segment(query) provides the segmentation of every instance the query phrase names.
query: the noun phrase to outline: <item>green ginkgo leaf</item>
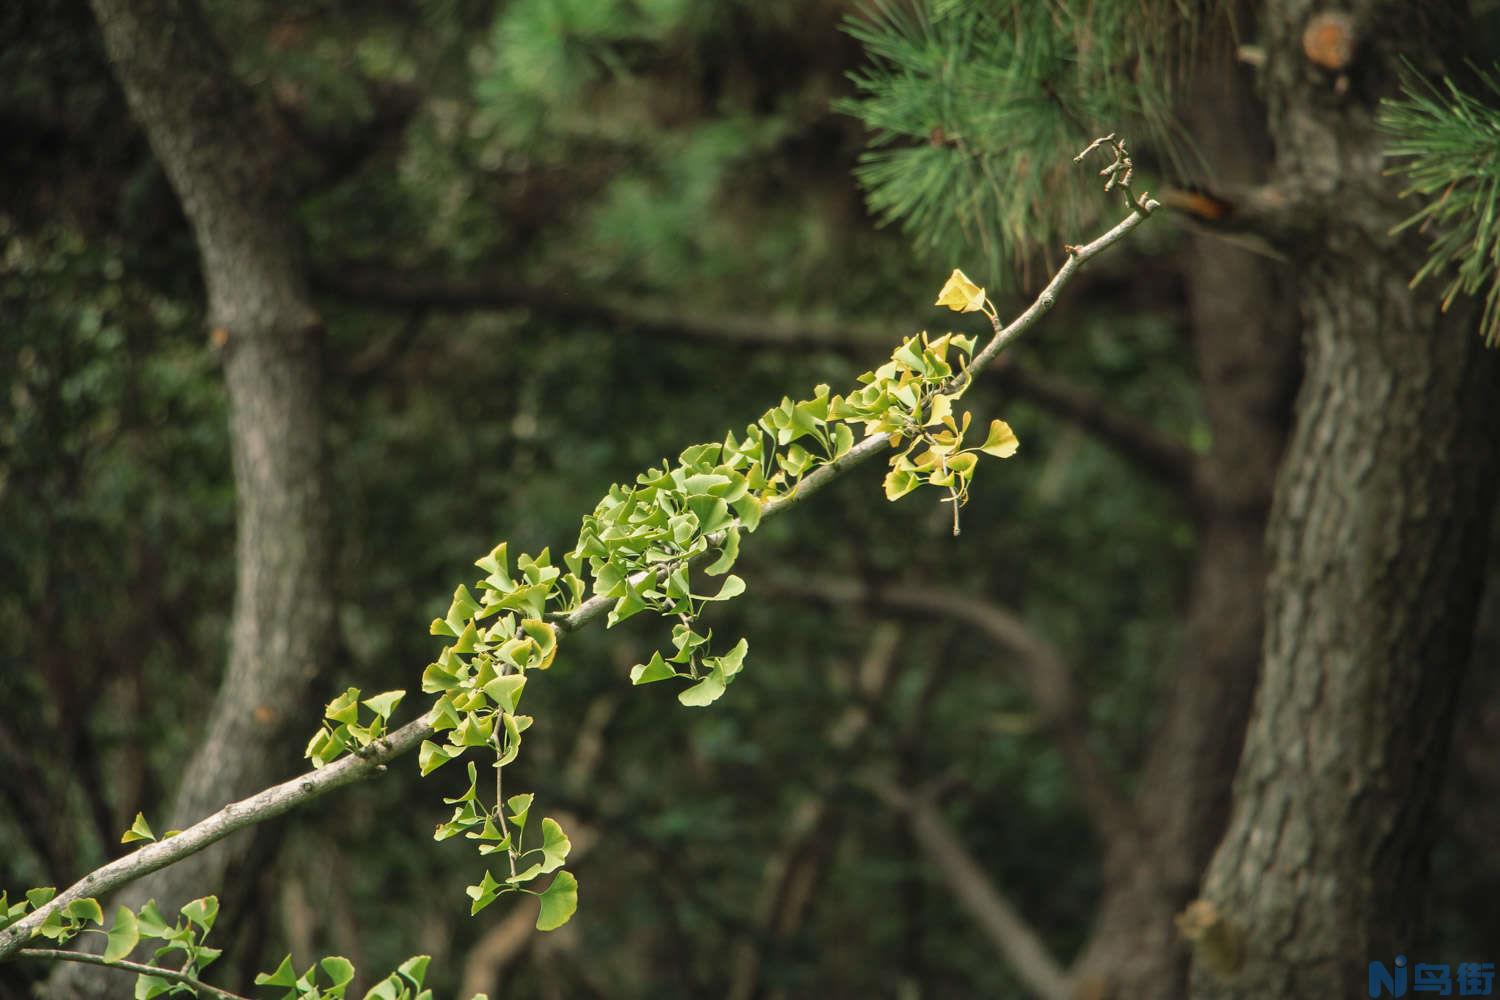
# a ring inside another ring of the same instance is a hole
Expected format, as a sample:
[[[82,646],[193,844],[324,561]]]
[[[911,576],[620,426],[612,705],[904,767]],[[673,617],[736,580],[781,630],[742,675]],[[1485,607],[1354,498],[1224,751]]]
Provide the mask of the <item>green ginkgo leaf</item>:
[[[541,931],[549,931],[557,929],[569,921],[577,909],[577,881],[571,873],[564,870],[557,873],[547,890],[540,894],[541,909],[536,922],[536,928]]]
[[[107,944],[103,957],[105,962],[116,962],[128,956],[140,939],[138,922],[135,913],[127,907],[122,905],[117,908],[114,922],[107,936]]]
[[[122,835],[120,843],[125,844],[143,841],[154,841],[156,837],[144,817],[142,813],[138,812],[130,828]]]

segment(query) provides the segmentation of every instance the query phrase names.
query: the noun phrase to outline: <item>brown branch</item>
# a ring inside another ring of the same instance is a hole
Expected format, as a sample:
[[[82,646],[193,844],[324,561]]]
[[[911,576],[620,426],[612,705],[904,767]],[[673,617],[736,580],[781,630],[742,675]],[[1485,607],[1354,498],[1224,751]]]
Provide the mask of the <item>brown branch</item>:
[[[321,291],[368,306],[449,311],[525,309],[559,321],[596,324],[639,334],[754,347],[778,346],[817,347],[853,354],[890,342],[889,329],[857,324],[823,322],[792,316],[746,317],[734,314],[718,315],[682,310],[641,299],[529,287],[501,274],[471,278],[449,279],[367,264],[345,263],[319,271],[313,280]],[[1190,489],[1197,458],[1190,448],[1141,418],[1063,377],[1041,372],[1021,362],[1008,360],[989,369],[1006,389],[1083,428],[1160,483],[1179,493]]]
[[[1007,389],[1081,428],[1131,462],[1159,483],[1183,495],[1192,488],[1198,457],[1187,445],[1110,401],[1064,378],[1009,359],[1003,359],[991,370]]]
[[[472,996],[476,993],[495,990],[505,969],[524,953],[536,932],[534,926],[540,907],[537,897],[526,894],[502,920],[485,931],[464,956],[459,996]]]
[[[1159,194],[1162,204],[1203,229],[1214,232],[1250,234],[1266,241],[1272,256],[1281,256],[1277,249],[1304,238],[1319,226],[1326,212],[1326,202],[1313,195],[1280,185],[1264,184],[1254,185],[1219,183],[1208,189],[1166,189]]]
[[[765,864],[756,911],[756,933],[743,935],[734,947],[733,972],[727,995],[731,1000],[750,1000],[759,992],[766,945],[792,936],[804,919],[828,852],[835,819],[832,797],[839,784],[829,780],[793,809],[780,843]],[[900,647],[901,628],[890,623],[880,623],[874,628],[855,682],[855,698],[829,728],[827,742],[835,767],[851,759],[867,742],[874,717],[873,704],[881,699],[891,684]]]
[[[504,272],[457,278],[418,273],[405,269],[361,262],[347,261],[317,268],[312,281],[318,291],[362,305],[402,309],[422,308],[446,312],[526,309],[566,322],[592,323],[628,329],[639,333],[761,345],[790,344],[862,349],[889,342],[889,330],[861,329],[852,332],[847,326],[805,321],[794,317],[745,318],[733,315],[716,316],[682,310],[641,299],[581,292],[564,284],[544,288],[523,284]]]
[[[28,840],[50,878],[56,879],[71,868],[75,845],[62,802],[50,802],[44,791],[51,785],[23,749],[22,743],[10,733],[6,720],[0,718],[0,792],[9,803],[18,820],[19,831]]]
[[[836,603],[866,603],[892,610],[936,614],[961,620],[985,632],[992,640],[1018,655],[1012,662],[1019,680],[1039,710],[1043,723],[1051,732],[1097,836],[1105,844],[1125,849],[1141,844],[1136,814],[1122,792],[1119,777],[1093,752],[1088,742],[1086,713],[1077,690],[1073,670],[1055,646],[1032,630],[1019,616],[1001,606],[952,591],[906,583],[874,587],[839,578],[778,579],[773,586],[786,593]]]
[[[870,786],[879,798],[909,825],[913,837],[945,879],[951,892],[1031,992],[1045,1000],[1068,1000],[1072,995],[1070,978],[1037,933],[997,888],[928,797],[909,794],[889,782],[874,782]]]

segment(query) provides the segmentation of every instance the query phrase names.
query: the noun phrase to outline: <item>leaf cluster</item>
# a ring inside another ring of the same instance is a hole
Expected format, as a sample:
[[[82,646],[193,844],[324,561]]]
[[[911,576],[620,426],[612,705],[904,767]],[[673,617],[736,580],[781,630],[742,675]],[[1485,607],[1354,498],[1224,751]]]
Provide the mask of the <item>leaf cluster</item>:
[[[361,700],[359,688],[351,687],[326,705],[323,725],[309,741],[304,754],[317,768],[349,752],[356,752],[370,745],[388,732],[389,717],[404,697],[404,691],[397,690],[389,691]],[[373,717],[362,723],[360,709],[362,705]]]
[[[152,899],[137,911],[119,905],[108,933],[103,959],[108,964],[126,959],[144,938],[160,941],[150,959],[158,965],[171,957],[173,978],[143,973],[138,976],[134,995],[137,1000],[150,1000],[159,996],[183,993],[197,995],[185,980],[193,980],[222,954],[222,950],[205,944],[219,913],[218,898],[211,895],[190,901],[180,909],[176,923],[167,922]],[[62,945],[84,932],[103,933],[104,914],[95,898],[80,898],[50,912],[36,934]],[[25,899],[9,905],[7,895],[0,891],[0,929],[20,919],[29,910],[39,909],[52,899],[56,890],[50,887],[27,890]]]
[[[438,696],[429,718],[445,741],[424,740],[418,754],[423,776],[475,749],[492,753],[496,788],[489,804],[480,793],[476,764],[468,763],[468,788],[448,803],[454,815],[435,830],[438,841],[464,834],[482,856],[503,853],[510,875],[498,877],[490,870],[467,890],[474,915],[504,894],[523,892],[541,897],[540,930],[562,926],[577,908],[577,881],[562,869],[572,844],[554,819],[542,819],[539,847],[523,848],[532,795],[503,796],[502,770],[516,759],[532,717],[517,712],[530,671],[549,669],[557,654],[559,627],[590,598],[613,602],[606,621],[610,628],[646,610],[674,622],[671,655],[659,651],[629,672],[635,686],[676,678],[689,684],[677,697],[687,707],[704,707],[719,699],[744,666],[749,641],[741,637],[726,654],[711,653],[712,630],[698,631],[697,621],[708,605],[742,595],[745,582],[729,572],[738,557],[742,534],[756,530],[768,503],[794,501],[806,475],[844,459],[855,446],[857,424],[866,438],[882,436],[896,449],[884,491],[892,501],[925,483],[948,491],[956,523],[981,453],[1008,458],[1018,446],[1009,426],[996,419],[981,446],[962,447],[972,414],[955,419],[953,404],[972,384],[967,369],[975,338],[950,333],[934,339],[923,333],[900,343],[887,363],[859,377],[860,386],[844,397],[819,384],[809,400],[784,399],[737,435],[687,448],[671,463],[641,472],[632,484],[614,484],[582,522],[575,546],[554,566],[548,549],[518,556],[512,573],[507,542],[475,562],[486,576],[456,589],[446,615],[431,622],[430,633],[452,640],[422,674],[422,690]],[[403,692],[392,691],[361,701],[359,689],[350,688],[327,705],[324,723],[305,751],[318,767],[378,740]],[[937,301],[958,312],[985,311],[998,330],[998,319],[983,290],[956,270]],[[693,567],[712,557],[704,573],[725,578],[714,593],[701,592],[692,579]],[[545,891],[526,888],[535,878],[556,873]],[[362,705],[375,717],[361,723]]]
[[[342,956],[325,956],[298,976],[289,955],[284,957],[274,971],[256,975],[256,986],[284,990],[279,994],[280,1000],[343,1000],[356,972],[354,964]],[[419,955],[406,959],[390,974],[370,988],[364,995],[363,1000],[431,1000],[433,992],[423,986],[431,956]],[[485,1000],[484,994],[477,994],[472,1000]]]
[[[135,911],[121,904],[107,933],[103,931],[104,914],[96,898],[76,899],[49,914],[37,934],[61,945],[85,932],[104,933],[108,941],[101,958],[106,965],[122,962],[145,940],[161,941],[151,954],[149,967],[158,972],[139,972],[133,996],[138,1000],[174,995],[200,995],[195,985],[202,971],[219,958],[223,950],[206,944],[219,913],[219,899],[211,894],[183,905],[175,922],[168,922],[152,899]],[[288,954],[273,971],[257,974],[254,985],[277,991],[281,1000],[344,1000],[357,972],[353,963],[341,956],[326,956],[298,975]],[[422,987],[430,958],[422,954],[408,959],[364,994],[363,1000],[431,1000],[432,992]],[[44,887],[28,890],[24,898],[11,905],[6,893],[0,890],[0,930],[23,917],[28,911],[44,906],[55,896],[55,888]],[[129,966],[132,970],[143,968],[138,962]],[[544,895],[544,912],[549,903]],[[480,993],[473,1000],[485,1000]]]

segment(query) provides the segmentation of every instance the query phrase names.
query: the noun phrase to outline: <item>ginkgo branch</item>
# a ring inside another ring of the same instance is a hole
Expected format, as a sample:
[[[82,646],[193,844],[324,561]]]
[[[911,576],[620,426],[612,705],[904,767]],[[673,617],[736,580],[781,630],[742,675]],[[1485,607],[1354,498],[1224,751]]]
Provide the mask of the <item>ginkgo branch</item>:
[[[9,958],[38,931],[49,915],[74,900],[101,895],[198,852],[234,832],[282,814],[331,791],[373,775],[394,758],[415,750],[434,734],[431,711],[351,755],[230,804],[174,836],[158,841],[96,869],[37,909],[0,932],[0,961]],[[972,376],[992,364],[1002,351],[1030,329],[1056,304],[1058,294],[1086,263],[1124,239],[1160,205],[1143,197],[1135,210],[1102,235],[1082,246],[1072,247],[1064,263],[1033,302],[991,339],[971,361],[968,370]],[[856,466],[891,446],[885,434],[863,438],[848,451],[805,476],[795,491],[766,502],[760,518],[774,517],[804,502]],[[596,594],[570,612],[552,616],[552,624],[562,633],[573,631],[604,615],[615,603],[615,599]]]

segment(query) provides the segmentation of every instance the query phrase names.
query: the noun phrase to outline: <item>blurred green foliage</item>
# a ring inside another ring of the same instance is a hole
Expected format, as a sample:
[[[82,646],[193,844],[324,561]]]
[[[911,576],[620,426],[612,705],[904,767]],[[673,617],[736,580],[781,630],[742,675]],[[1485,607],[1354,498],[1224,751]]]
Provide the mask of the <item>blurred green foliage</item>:
[[[477,555],[502,538],[527,551],[565,548],[605,487],[825,381],[840,387],[919,329],[985,332],[926,309],[946,273],[988,252],[960,235],[919,252],[870,217],[850,176],[865,138],[857,121],[829,110],[862,58],[838,3],[533,2],[412,4],[303,2],[210,4],[239,71],[311,134],[341,137],[376,119],[385,86],[416,87],[422,98],[405,127],[348,171],[307,180],[299,206],[315,271],[357,259],[421,274],[502,274],[569,299],[629,291],[711,316],[795,315],[889,328],[889,344],[871,351],[644,336],[601,323],[561,323],[536,310],[462,311],[326,299],[330,452],[337,492],[341,653],[320,681],[322,701],[347,688],[414,690],[433,649],[427,628]],[[564,659],[526,698],[535,717],[516,781],[600,836],[576,867],[588,897],[560,947],[588,962],[519,961],[507,974],[507,995],[721,995],[735,941],[764,945],[766,982],[796,995],[882,995],[911,982],[930,995],[1009,995],[1016,985],[861,777],[875,772],[914,784],[958,774],[946,811],[969,846],[1064,955],[1082,941],[1100,880],[1087,827],[1055,751],[989,640],[940,617],[907,620],[891,694],[878,706],[874,739],[850,758],[827,742],[880,611],[777,594],[778,574],[948,586],[1014,607],[1078,667],[1100,752],[1129,771],[1152,720],[1155,682],[1171,656],[1192,536],[1188,516],[1120,458],[1077,430],[981,381],[966,400],[978,420],[1004,415],[1026,447],[977,481],[958,541],[946,507],[921,494],[887,505],[876,469],[862,470],[756,535],[738,566],[755,593],[714,614],[714,629],[751,637],[756,663],[708,713],[686,713],[665,686],[630,689],[626,671],[668,641],[667,627],[643,619],[571,636]],[[84,9],[39,2],[6,12],[0,116],[36,128],[0,155],[17,184],[0,199],[0,703],[29,707],[6,715],[5,770],[32,767],[41,799],[13,779],[0,781],[0,886],[59,883],[112,853],[135,813],[160,816],[219,679],[232,586],[233,491],[218,370],[204,342],[192,241],[109,79]],[[362,969],[389,969],[418,950],[434,956],[426,980],[443,995],[456,991],[466,953],[505,916],[497,906],[471,921],[461,897],[479,862],[431,843],[447,812],[406,761],[384,777],[278,821],[261,906],[224,934],[226,974],[243,983],[282,953],[346,955]],[[1178,317],[1101,299],[1065,302],[1020,354],[1093,388],[1187,440],[1204,435]],[[754,923],[764,872],[800,802],[828,792],[838,814],[807,922],[786,941],[769,941]],[[592,716],[604,748],[591,763],[576,740]],[[433,776],[454,796],[464,785],[457,768]],[[56,818],[37,829],[32,806]]]

